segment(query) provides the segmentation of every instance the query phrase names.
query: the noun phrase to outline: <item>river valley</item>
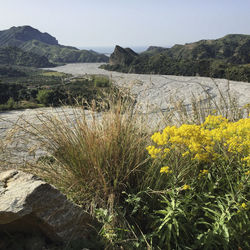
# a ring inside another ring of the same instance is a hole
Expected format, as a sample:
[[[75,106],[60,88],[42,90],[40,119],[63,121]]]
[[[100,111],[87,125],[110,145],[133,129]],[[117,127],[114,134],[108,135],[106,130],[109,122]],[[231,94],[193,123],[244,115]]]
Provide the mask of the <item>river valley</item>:
[[[152,114],[151,122],[156,119],[155,113],[165,112],[171,109],[171,99],[182,101],[187,108],[191,107],[192,100],[194,97],[201,102],[206,102],[208,96],[215,99],[220,98],[221,94],[225,95],[229,94],[238,98],[239,105],[242,106],[250,102],[250,83],[230,81],[223,79],[213,79],[205,77],[190,77],[161,75],[129,74],[114,72],[110,72],[99,68],[100,63],[81,63],[77,64],[70,64],[50,69],[60,72],[69,73],[75,76],[94,74],[108,76],[118,87],[127,89],[137,100],[136,106],[139,111],[144,114]],[[31,138],[27,138],[25,130],[17,130],[16,124],[23,126],[38,126],[41,122],[40,118],[45,115],[54,114],[58,117],[63,117],[65,114],[75,120],[75,111],[68,106],[63,108],[45,108],[30,110],[22,110],[2,112],[0,114],[0,166],[8,167],[12,164],[16,165],[35,160],[40,156],[45,154],[44,150],[35,146],[35,141]],[[11,139],[5,138],[8,133]],[[14,137],[12,134],[18,131]]]

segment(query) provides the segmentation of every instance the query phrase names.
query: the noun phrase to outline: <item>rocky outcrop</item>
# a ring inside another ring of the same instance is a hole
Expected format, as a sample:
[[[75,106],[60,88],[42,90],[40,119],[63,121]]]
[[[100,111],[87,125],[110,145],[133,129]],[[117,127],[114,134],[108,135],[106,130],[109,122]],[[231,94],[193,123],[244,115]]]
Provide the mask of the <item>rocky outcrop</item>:
[[[114,51],[111,55],[109,61],[110,65],[119,65],[126,66],[130,64],[130,63],[139,55],[132,50],[133,49],[127,48],[123,48],[117,45],[116,46]]]
[[[0,173],[0,234],[7,231],[9,234],[18,233],[38,233],[53,242],[67,242],[76,239],[88,239],[93,233],[90,226],[93,222],[92,217],[81,208],[68,201],[65,196],[54,187],[50,185],[33,175],[25,173],[21,171],[14,170],[11,170]]]

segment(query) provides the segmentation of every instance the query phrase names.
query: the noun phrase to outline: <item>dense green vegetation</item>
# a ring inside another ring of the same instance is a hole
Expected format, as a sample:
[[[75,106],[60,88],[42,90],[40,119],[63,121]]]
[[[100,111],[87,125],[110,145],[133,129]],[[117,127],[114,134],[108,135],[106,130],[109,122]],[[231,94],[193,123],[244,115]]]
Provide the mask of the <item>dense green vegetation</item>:
[[[56,63],[67,63],[88,62],[106,62],[109,60],[106,56],[93,51],[83,50],[79,50],[76,48],[68,46],[56,45],[50,45],[39,41],[34,40],[30,41],[29,41],[19,47],[25,51],[29,51],[37,54],[43,56],[47,56],[50,61]]]
[[[1,64],[10,65],[14,65],[32,67],[36,67],[40,68],[45,67],[51,67],[55,66],[54,64],[50,63],[47,57],[43,56],[30,52],[26,52],[16,47],[7,47],[1,48],[0,46],[0,66]]]
[[[7,30],[0,31],[0,47],[4,48],[7,47],[17,47],[23,50],[22,54],[23,53],[27,56],[27,54],[32,55],[37,54],[36,58],[44,58],[45,61],[46,57],[51,63],[65,63],[88,62],[108,62],[108,57],[102,54],[89,50],[80,50],[74,47],[60,45],[56,39],[52,36],[46,33],[42,33],[36,29],[29,26],[21,26],[19,27],[13,27]],[[33,62],[29,64],[14,63],[20,65],[38,67],[48,67],[46,66],[40,66]],[[21,57],[21,52],[19,49],[19,53],[18,57]],[[25,52],[31,52],[35,54],[27,53],[25,54]],[[20,60],[17,57],[16,60]],[[3,61],[2,63],[7,63]],[[5,61],[7,60],[5,57]],[[27,60],[31,61],[31,59]]]
[[[97,99],[105,92],[110,91],[111,85],[108,78],[100,76],[91,76],[83,78],[74,78],[70,75],[62,73],[38,70],[22,67],[10,67],[2,66],[0,69],[0,110],[46,106],[57,106],[63,104],[72,104],[84,100],[90,103],[93,99]]]
[[[116,55],[115,60],[112,60],[112,54],[110,58],[110,64],[102,66],[104,69],[133,73],[166,74],[170,75],[199,76],[205,76],[219,78],[223,78],[240,81],[250,81],[250,36],[246,35],[228,35],[220,39],[214,40],[204,40],[194,43],[182,45],[176,45],[171,48],[166,49],[158,47],[151,47],[146,51],[136,56],[131,57],[131,60],[124,61],[124,52],[122,53],[116,49],[113,54]],[[127,58],[130,54],[125,54]]]
[[[26,76],[26,73],[17,68],[12,66],[2,65],[0,63],[0,77],[21,77]]]

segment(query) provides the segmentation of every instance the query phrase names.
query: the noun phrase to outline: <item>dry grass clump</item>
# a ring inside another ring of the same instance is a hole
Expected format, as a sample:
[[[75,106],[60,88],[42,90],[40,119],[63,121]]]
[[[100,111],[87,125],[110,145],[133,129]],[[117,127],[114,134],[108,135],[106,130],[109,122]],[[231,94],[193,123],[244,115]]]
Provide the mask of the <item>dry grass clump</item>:
[[[96,112],[96,104],[92,102],[90,112],[79,108],[75,109],[74,119],[67,117],[59,118],[53,115],[43,115],[39,118],[42,125],[37,127],[31,126],[28,132],[34,136],[45,146],[47,151],[51,153],[51,156],[43,157],[34,165],[29,165],[29,170],[37,174],[58,187],[77,203],[87,207],[91,204],[95,206],[100,206],[105,204],[117,202],[122,192],[138,188],[148,156],[145,150],[148,136],[145,126],[141,124],[132,105],[127,99],[120,96],[113,101],[112,97],[108,104],[109,109],[100,113]],[[106,100],[104,105],[107,105]]]

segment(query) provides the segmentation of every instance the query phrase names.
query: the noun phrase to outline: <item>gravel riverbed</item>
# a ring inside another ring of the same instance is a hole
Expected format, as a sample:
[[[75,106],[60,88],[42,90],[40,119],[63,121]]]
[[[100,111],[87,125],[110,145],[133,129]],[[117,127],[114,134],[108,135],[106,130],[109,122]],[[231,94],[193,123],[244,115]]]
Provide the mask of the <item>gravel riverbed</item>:
[[[119,87],[129,89],[136,99],[138,108],[142,113],[153,114],[160,110],[164,112],[170,107],[169,100],[173,97],[183,100],[186,105],[190,105],[193,95],[201,100],[206,101],[206,93],[215,98],[219,97],[219,93],[218,89],[224,94],[230,93],[230,95],[235,96],[239,99],[239,104],[242,106],[250,102],[250,83],[232,81],[228,81],[224,79],[213,79],[205,77],[192,77],[161,75],[131,74],[111,72],[98,68],[101,64],[99,63],[81,63],[77,64],[69,64],[50,69],[59,72],[69,73],[75,76],[92,74],[105,75],[111,78],[114,83]],[[62,108],[46,108],[30,110],[23,110],[0,112],[0,166],[8,167],[12,163],[17,165],[27,161],[31,161],[36,159],[45,153],[42,148],[32,150],[35,144],[31,137],[28,143],[24,140],[27,136],[24,131],[18,133],[11,142],[5,140],[6,134],[11,132],[17,123],[21,123],[25,120],[35,127],[40,124],[39,116],[46,114],[55,114],[59,117],[66,114],[74,120],[74,112],[72,108],[68,107]]]

